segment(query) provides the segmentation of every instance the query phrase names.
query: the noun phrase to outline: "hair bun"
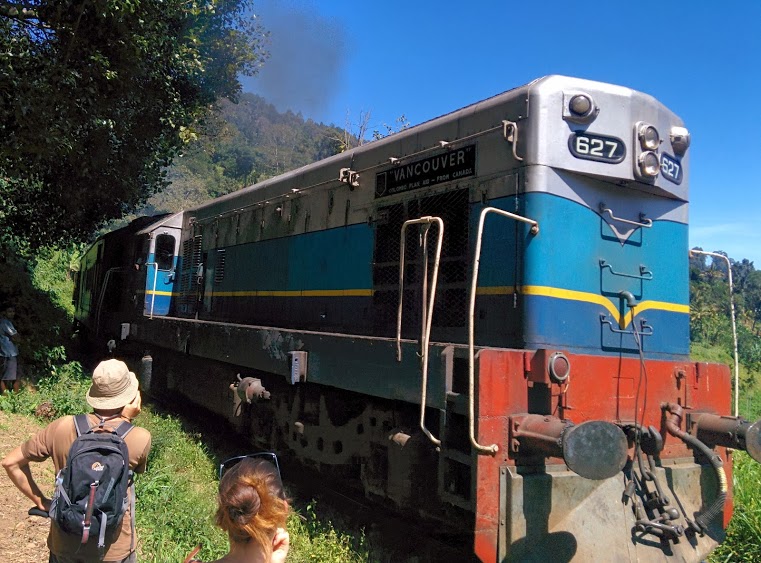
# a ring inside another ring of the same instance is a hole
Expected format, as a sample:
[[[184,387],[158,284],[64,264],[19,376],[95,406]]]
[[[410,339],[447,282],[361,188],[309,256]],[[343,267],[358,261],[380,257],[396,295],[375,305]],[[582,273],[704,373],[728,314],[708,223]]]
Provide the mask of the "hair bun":
[[[261,498],[256,488],[247,484],[240,483],[234,487],[234,502],[227,507],[228,516],[232,522],[239,526],[245,526],[250,520],[256,516],[261,508]]]

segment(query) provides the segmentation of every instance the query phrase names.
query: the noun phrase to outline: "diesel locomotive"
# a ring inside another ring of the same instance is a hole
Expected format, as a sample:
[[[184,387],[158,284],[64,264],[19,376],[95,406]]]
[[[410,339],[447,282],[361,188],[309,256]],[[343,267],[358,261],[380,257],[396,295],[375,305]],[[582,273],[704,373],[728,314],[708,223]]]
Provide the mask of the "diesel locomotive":
[[[651,96],[621,86],[552,75],[390,136],[172,215],[142,218],[97,240],[83,257],[75,295],[77,324],[90,340],[135,356],[142,387],[152,393],[171,393],[224,416],[257,447],[274,449],[383,503],[463,532],[480,561],[533,560],[700,561],[720,542],[731,515],[731,450],[742,449],[761,460],[760,424],[730,416],[731,382],[729,367],[689,360],[688,194],[690,133],[679,118]]]

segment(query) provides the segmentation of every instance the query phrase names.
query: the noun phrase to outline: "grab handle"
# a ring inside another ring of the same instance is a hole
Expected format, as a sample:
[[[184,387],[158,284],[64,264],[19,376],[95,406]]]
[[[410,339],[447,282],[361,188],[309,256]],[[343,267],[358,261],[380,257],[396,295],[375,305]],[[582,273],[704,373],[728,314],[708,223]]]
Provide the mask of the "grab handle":
[[[633,274],[628,274],[614,271],[611,265],[604,259],[600,259],[599,263],[601,270],[606,268],[610,269],[611,274],[618,276],[644,280],[648,281],[653,279],[653,274],[651,271],[647,270],[646,266],[642,265],[639,266],[640,273],[639,275]]]
[[[645,319],[640,319],[640,331],[637,331],[632,323],[632,330],[626,330],[614,328],[614,322],[607,318],[606,314],[600,314],[600,320],[601,324],[608,324],[611,332],[621,334],[635,334],[643,336],[651,336],[654,331],[653,327],[647,324]]]
[[[601,213],[607,213],[611,219],[618,222],[627,224],[639,227],[647,228],[651,228],[653,223],[652,220],[646,218],[644,213],[640,213],[639,218],[639,222],[617,217],[613,213],[612,209],[606,207],[604,203],[600,203],[599,208]]]
[[[403,302],[406,236],[406,229],[412,225],[421,224],[423,229],[421,244],[423,251],[422,298],[422,316],[420,346],[421,366],[422,373],[420,414],[419,427],[434,445],[440,447],[441,441],[432,434],[425,425],[425,414],[427,395],[427,390],[430,334],[433,315],[444,230],[444,222],[440,217],[426,216],[421,218],[406,221],[401,227],[400,242],[399,302],[398,307],[397,330],[397,361],[401,361],[401,338]],[[427,241],[428,231],[433,223],[438,227],[438,234],[432,275],[430,296],[427,302],[428,282],[428,246]]]

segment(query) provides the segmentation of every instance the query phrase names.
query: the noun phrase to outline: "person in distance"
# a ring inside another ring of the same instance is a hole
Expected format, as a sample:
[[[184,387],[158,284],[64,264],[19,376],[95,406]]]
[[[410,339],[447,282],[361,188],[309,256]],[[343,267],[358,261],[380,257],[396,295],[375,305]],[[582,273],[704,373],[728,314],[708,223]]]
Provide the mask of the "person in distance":
[[[0,308],[0,394],[4,394],[8,390],[19,391],[18,364],[18,349],[11,339],[19,335],[12,322],[15,317],[15,307],[7,303]]]

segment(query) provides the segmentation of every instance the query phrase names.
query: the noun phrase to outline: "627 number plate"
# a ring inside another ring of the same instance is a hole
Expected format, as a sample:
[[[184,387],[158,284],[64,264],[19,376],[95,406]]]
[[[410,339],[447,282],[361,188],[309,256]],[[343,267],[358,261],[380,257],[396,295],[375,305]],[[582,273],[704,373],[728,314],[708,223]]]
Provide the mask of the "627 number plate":
[[[586,133],[573,133],[569,138],[569,148],[571,153],[577,158],[615,164],[623,161],[626,154],[626,149],[623,141],[617,138]]]
[[[664,178],[678,185],[681,184],[683,176],[683,170],[680,161],[663,152],[660,157],[661,171]]]

